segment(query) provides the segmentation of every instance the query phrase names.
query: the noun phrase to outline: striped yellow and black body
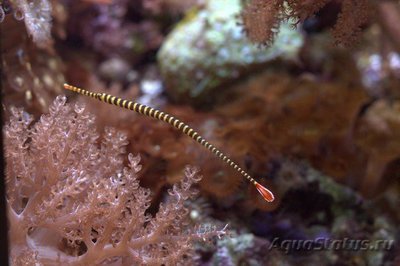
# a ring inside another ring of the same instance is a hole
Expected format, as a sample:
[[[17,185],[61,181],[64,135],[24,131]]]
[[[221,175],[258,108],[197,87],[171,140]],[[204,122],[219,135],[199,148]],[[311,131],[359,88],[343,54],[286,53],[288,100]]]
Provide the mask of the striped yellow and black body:
[[[97,93],[85,90],[68,84],[64,84],[64,88],[101,101],[106,103],[115,105],[119,107],[131,110],[144,115],[167,123],[174,127],[188,136],[210,151],[223,161],[232,167],[253,184],[266,200],[270,202],[274,200],[274,196],[270,191],[261,185],[246,172],[223,153],[207,141],[188,125],[176,118],[168,114],[151,107],[139,103],[124,99],[104,93]]]

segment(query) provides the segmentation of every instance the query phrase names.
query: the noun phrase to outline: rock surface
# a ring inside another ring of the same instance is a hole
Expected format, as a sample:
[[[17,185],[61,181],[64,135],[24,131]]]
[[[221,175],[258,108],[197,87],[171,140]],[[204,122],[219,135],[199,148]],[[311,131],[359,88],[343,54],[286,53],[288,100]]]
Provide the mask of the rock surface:
[[[243,30],[239,16],[241,8],[240,0],[216,0],[208,2],[204,9],[187,14],[186,18],[181,22],[177,26],[169,35],[158,53],[158,62],[170,97],[175,100],[201,102],[206,98],[210,97],[210,92],[214,92],[242,76],[259,68],[264,67],[266,63],[278,58],[292,59],[296,57],[297,53],[303,42],[303,38],[299,31],[292,28],[289,22],[280,26],[280,30],[273,45],[269,47],[260,47],[252,43],[247,39]]]

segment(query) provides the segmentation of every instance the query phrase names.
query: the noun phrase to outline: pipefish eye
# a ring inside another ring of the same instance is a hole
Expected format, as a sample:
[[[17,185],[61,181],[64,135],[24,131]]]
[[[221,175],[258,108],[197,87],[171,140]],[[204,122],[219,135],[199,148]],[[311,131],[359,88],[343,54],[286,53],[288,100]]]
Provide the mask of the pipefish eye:
[[[64,88],[82,95],[96,99],[102,102],[118,106],[135,112],[164,122],[169,124],[188,136],[201,145],[238,172],[253,185],[254,185],[262,197],[268,202],[272,202],[274,199],[274,195],[270,190],[263,186],[254,179],[236,163],[214,146],[206,140],[195,130],[185,123],[169,114],[151,107],[135,102],[104,93],[97,93],[82,89],[65,83]]]

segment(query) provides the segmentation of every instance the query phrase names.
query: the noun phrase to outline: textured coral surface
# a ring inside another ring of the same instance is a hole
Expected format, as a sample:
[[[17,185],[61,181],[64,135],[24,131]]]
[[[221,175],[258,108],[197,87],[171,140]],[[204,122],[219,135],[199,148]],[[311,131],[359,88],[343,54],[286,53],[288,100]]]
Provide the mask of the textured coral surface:
[[[128,154],[128,166],[124,167],[124,151],[127,144],[126,136],[110,128],[105,131],[101,141],[95,129],[95,118],[80,104],[71,105],[66,103],[66,96],[58,96],[50,108],[49,114],[41,116],[39,121],[32,125],[32,117],[21,109],[13,109],[9,124],[5,128],[5,136],[7,167],[6,175],[7,185],[8,216],[10,221],[10,231],[11,257],[16,265],[33,264],[37,263],[46,265],[57,264],[79,265],[119,263],[124,265],[137,264],[160,265],[175,265],[179,263],[189,263],[193,258],[194,241],[206,241],[214,236],[220,237],[225,234],[224,229],[208,228],[204,225],[188,226],[189,219],[185,201],[197,193],[190,187],[200,180],[196,169],[187,167],[182,181],[170,188],[168,198],[158,208],[158,212],[153,216],[146,211],[150,205],[150,190],[140,187],[137,175],[142,167],[139,163],[141,157]]]

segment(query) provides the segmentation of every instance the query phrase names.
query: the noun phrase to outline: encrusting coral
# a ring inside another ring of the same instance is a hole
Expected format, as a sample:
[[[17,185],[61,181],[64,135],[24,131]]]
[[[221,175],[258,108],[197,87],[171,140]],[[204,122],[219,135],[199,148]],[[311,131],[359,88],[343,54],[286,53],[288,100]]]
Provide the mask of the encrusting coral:
[[[66,96],[58,96],[50,108],[49,114],[42,116],[38,122],[32,124],[33,118],[21,109],[12,108],[10,121],[4,128],[5,143],[8,214],[10,229],[11,257],[15,265],[66,263],[70,265],[108,264],[119,265],[143,264],[150,265],[175,265],[179,263],[189,263],[194,256],[194,242],[208,240],[225,235],[225,228],[217,230],[215,226],[189,226],[188,211],[184,204],[186,200],[193,197],[196,193],[191,186],[200,180],[196,169],[187,167],[182,181],[169,190],[169,196],[159,205],[157,213],[153,216],[147,213],[150,203],[150,190],[140,187],[137,173],[141,170],[140,157],[130,154],[128,158],[129,166],[124,168],[124,155],[127,139],[125,135],[111,128],[106,129],[101,142],[95,126],[95,117],[86,111],[83,104],[66,104]]]

